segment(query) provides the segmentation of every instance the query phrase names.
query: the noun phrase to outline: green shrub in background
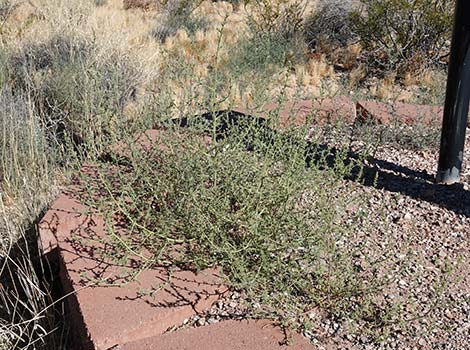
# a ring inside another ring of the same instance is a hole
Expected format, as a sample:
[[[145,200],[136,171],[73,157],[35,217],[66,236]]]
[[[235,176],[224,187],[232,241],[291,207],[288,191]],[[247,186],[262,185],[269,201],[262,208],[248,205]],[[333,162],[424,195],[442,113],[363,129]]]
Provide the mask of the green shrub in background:
[[[291,65],[297,63],[305,58],[306,46],[303,37],[303,24],[304,6],[301,1],[288,2],[284,0],[275,1],[259,0],[249,2],[252,7],[252,13],[249,14],[248,22],[249,28],[247,35],[242,38],[234,49],[230,62],[232,70],[240,74],[248,71],[255,72],[266,72],[270,66],[282,67]]]
[[[291,39],[301,34],[303,30],[303,18],[305,10],[305,5],[303,1],[297,0],[293,1],[283,0],[253,0],[248,2],[252,5],[252,13],[249,17],[250,24],[254,31],[261,33],[275,33],[285,39]]]
[[[277,33],[269,32],[253,32],[251,36],[243,39],[235,50],[234,54],[231,59],[231,63],[234,71],[241,73],[248,71],[256,71],[260,72],[265,71],[272,65],[281,66],[286,66],[302,59],[305,53],[305,48],[302,41],[297,38],[289,40]]]
[[[453,1],[445,0],[361,0],[362,7],[353,11],[349,18],[352,30],[357,34],[364,48],[364,56],[370,69],[376,72],[396,71],[400,74],[436,65],[448,54],[452,28]]]
[[[94,0],[94,4],[99,7],[99,6],[103,6],[107,4],[107,0]]]
[[[190,33],[193,33],[199,30],[206,28],[208,24],[205,19],[194,15],[194,11],[199,7],[203,0],[167,0],[163,5],[163,10],[158,22],[152,33],[154,37],[163,42],[169,37],[175,34],[178,30],[183,29]]]
[[[345,1],[337,0],[321,1],[317,6],[317,10],[315,11],[306,18],[304,24],[304,34],[308,47],[313,50],[318,49],[322,50],[326,46],[333,48],[341,47],[345,46],[355,40],[356,38],[351,29],[351,25],[348,19],[349,14],[352,10],[352,5],[350,0]]]

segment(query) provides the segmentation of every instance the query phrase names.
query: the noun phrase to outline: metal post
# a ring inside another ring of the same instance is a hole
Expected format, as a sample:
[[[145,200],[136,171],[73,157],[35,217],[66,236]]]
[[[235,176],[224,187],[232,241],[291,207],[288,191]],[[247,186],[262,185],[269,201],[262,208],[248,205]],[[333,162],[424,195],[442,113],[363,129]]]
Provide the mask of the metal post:
[[[437,183],[448,184],[452,184],[460,181],[460,173],[462,165],[465,140],[465,136],[470,97],[470,0],[456,0],[454,19],[454,25],[449,66],[444,113],[438,169],[436,180]]]

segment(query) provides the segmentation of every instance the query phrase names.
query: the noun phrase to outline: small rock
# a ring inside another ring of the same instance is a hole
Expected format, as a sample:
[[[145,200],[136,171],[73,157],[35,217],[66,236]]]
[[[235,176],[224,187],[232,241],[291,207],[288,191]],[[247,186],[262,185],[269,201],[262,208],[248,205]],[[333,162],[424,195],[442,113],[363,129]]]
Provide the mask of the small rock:
[[[219,320],[215,318],[209,318],[207,321],[208,324],[214,324],[219,322]]]
[[[444,313],[446,317],[450,319],[454,319],[454,317],[452,313],[449,309],[445,309]]]

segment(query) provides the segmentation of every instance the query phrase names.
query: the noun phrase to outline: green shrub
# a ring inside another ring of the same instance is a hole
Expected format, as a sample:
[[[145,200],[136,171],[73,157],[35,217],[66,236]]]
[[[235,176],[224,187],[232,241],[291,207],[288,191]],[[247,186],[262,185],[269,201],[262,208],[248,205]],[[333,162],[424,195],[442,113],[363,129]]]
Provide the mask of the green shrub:
[[[98,7],[106,5],[108,1],[109,0],[94,0],[95,7],[96,6]]]
[[[336,47],[346,46],[356,38],[351,30],[350,23],[348,19],[349,14],[352,10],[352,6],[350,1],[343,1],[335,0],[333,1],[324,1],[319,4],[316,10],[305,19],[304,28],[304,33],[305,39],[309,48],[314,49],[325,46]]]
[[[249,21],[252,31],[259,33],[267,33],[274,34],[281,37],[286,40],[288,40],[300,35],[303,30],[303,17],[305,8],[305,4],[301,1],[297,0],[293,1],[283,0],[252,0],[254,1],[249,1],[252,7],[252,12],[249,17]]]
[[[231,70],[239,74],[249,71],[264,73],[270,66],[286,67],[305,59],[306,47],[302,38],[303,28],[303,15],[304,9],[300,2],[295,1],[291,3],[284,1],[268,1],[260,0],[251,2],[252,8],[252,12],[249,17],[248,23],[249,27],[248,33],[242,37],[234,48],[230,61]]]
[[[251,36],[242,38],[235,49],[230,61],[233,72],[242,73],[249,71],[261,72],[265,71],[272,65],[283,67],[303,59],[305,52],[305,48],[300,38],[294,38],[288,39],[274,32],[254,32]]]
[[[439,0],[361,0],[362,8],[354,11],[350,16],[350,20],[353,31],[358,35],[363,46],[367,63],[375,71],[380,70],[385,71],[396,70],[399,74],[439,64],[440,58],[448,54],[448,44],[451,36],[452,26],[453,1]]]
[[[351,250],[338,248],[337,241],[348,242],[347,235],[354,230],[354,225],[345,225],[340,221],[346,207],[353,199],[340,192],[341,178],[352,171],[340,155],[329,170],[320,171],[321,164],[307,168],[304,134],[301,130],[292,130],[284,134],[278,134],[263,128],[254,120],[244,119],[222,137],[214,137],[209,149],[200,139],[200,127],[212,134],[211,130],[220,130],[217,124],[196,122],[191,131],[162,133],[157,143],[167,145],[146,154],[134,149],[126,165],[117,171],[109,172],[105,163],[99,180],[89,178],[89,202],[107,218],[121,218],[129,230],[129,236],[120,234],[114,257],[120,257],[131,251],[138,253],[145,245],[154,253],[152,260],[155,264],[166,264],[194,269],[218,266],[223,270],[231,286],[246,293],[247,298],[261,306],[252,313],[284,320],[292,326],[296,325],[298,315],[318,305],[339,316],[357,301],[368,296],[359,272],[354,266]],[[119,234],[109,224],[111,240]],[[178,254],[174,254],[173,245],[178,245]]]
[[[194,12],[201,3],[201,0],[169,0],[165,3],[162,14],[156,26],[152,31],[152,35],[159,40],[163,42],[169,37],[175,34],[178,30],[183,29],[190,33],[193,33],[199,30],[206,28],[208,24],[204,18],[195,16]]]

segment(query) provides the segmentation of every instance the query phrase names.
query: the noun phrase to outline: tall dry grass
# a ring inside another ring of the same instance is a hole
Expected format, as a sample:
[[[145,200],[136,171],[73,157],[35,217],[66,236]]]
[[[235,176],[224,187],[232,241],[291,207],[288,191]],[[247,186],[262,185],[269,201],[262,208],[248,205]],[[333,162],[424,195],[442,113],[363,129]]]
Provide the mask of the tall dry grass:
[[[0,300],[0,349],[65,349],[65,339],[55,320],[49,286],[44,284],[44,270],[41,266],[36,241],[34,223],[83,159],[91,157],[121,132],[128,119],[139,114],[138,97],[142,94],[141,87],[156,72],[154,63],[158,54],[143,45],[148,38],[129,28],[129,21],[142,23],[142,15],[128,12],[112,6],[118,3],[113,0],[96,8],[95,2],[86,0],[69,2],[53,0],[17,1],[10,11],[1,13],[0,30]]]

